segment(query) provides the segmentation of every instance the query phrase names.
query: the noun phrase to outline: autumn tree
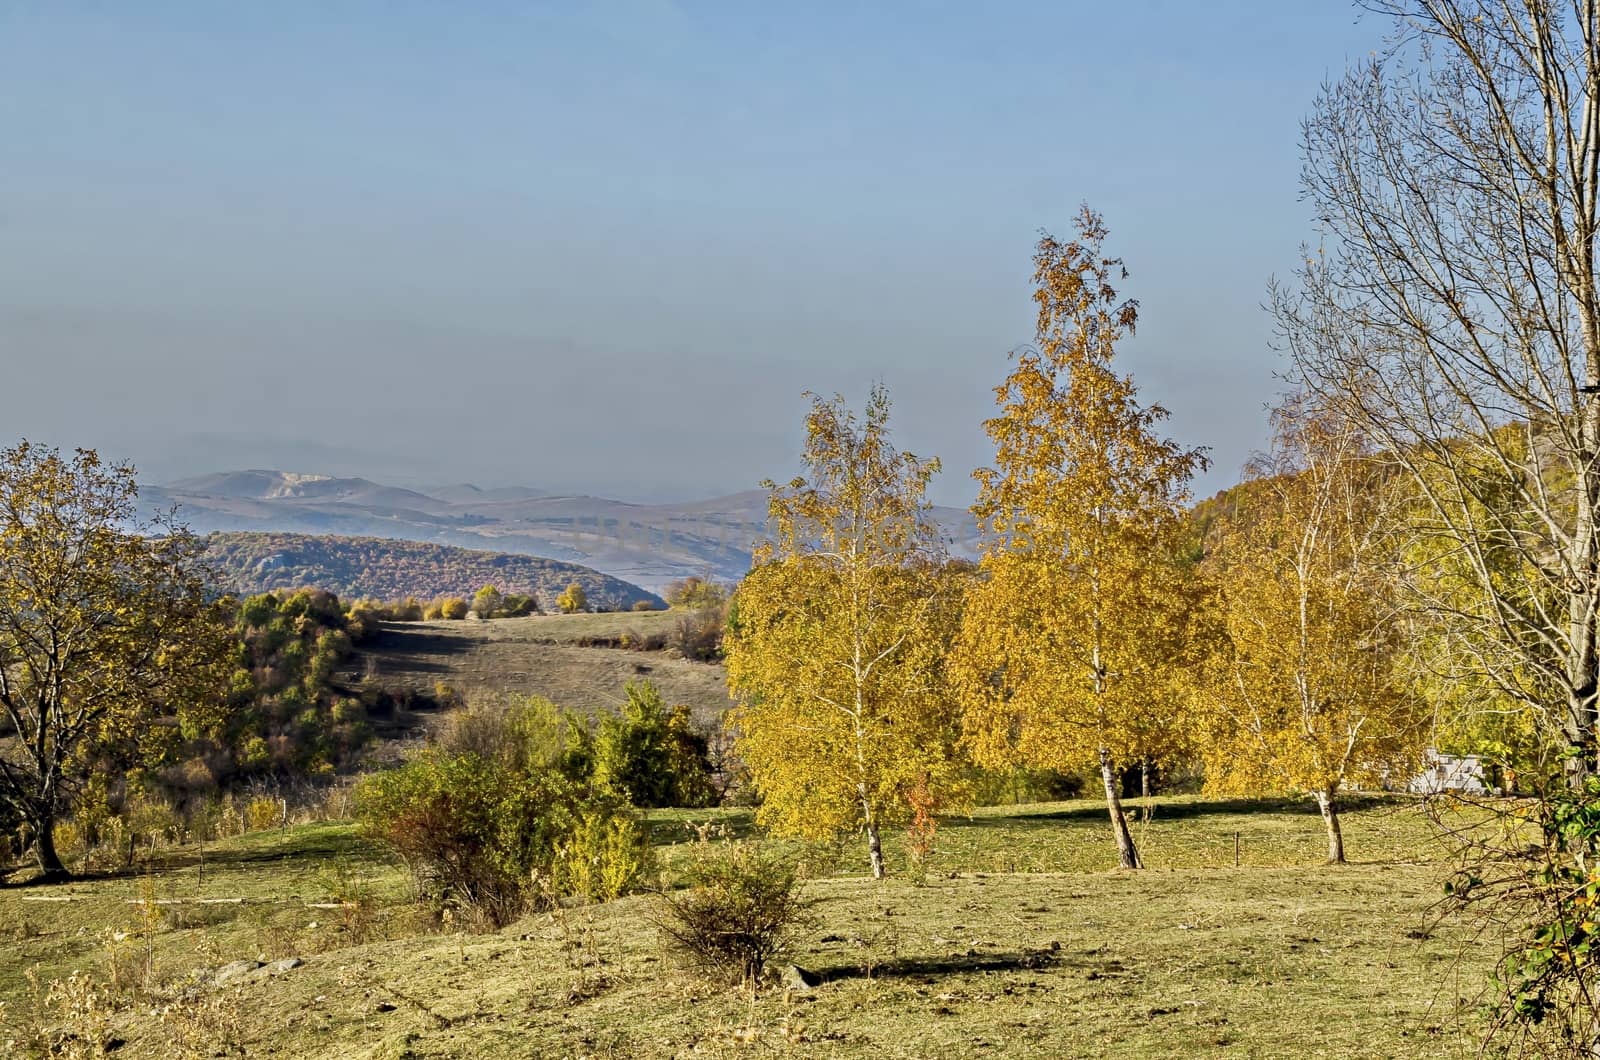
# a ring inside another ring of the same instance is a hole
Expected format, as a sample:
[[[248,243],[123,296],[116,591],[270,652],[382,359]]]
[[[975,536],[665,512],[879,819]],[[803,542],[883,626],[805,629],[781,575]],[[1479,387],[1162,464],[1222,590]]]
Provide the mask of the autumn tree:
[[[663,597],[670,606],[696,610],[720,606],[726,600],[727,592],[725,588],[709,578],[695,575],[672,581],[663,592]]]
[[[1273,449],[1253,463],[1249,480],[1207,559],[1227,636],[1202,699],[1207,721],[1203,750],[1208,791],[1236,794],[1285,791],[1314,796],[1326,825],[1329,863],[1345,861],[1338,802],[1351,783],[1411,777],[1430,733],[1431,713],[1399,667],[1409,633],[1394,592],[1397,555],[1388,500],[1395,493],[1383,466],[1349,422],[1294,396],[1273,412]]]
[[[1600,224],[1600,8],[1593,4],[1503,4],[1489,0],[1372,0],[1365,6],[1394,19],[1390,44],[1328,86],[1305,125],[1304,191],[1322,226],[1323,247],[1306,255],[1296,284],[1278,287],[1273,300],[1290,352],[1320,398],[1359,423],[1408,474],[1421,500],[1426,531],[1464,560],[1443,594],[1422,585],[1418,603],[1455,631],[1460,674],[1516,704],[1543,730],[1584,753],[1570,761],[1574,786],[1595,769],[1600,667],[1600,296],[1596,255]]]
[[[875,387],[860,420],[838,399],[812,398],[804,456],[806,474],[783,487],[767,482],[774,537],[756,550],[753,568],[736,591],[732,624],[724,645],[730,686],[739,703],[730,720],[738,751],[762,797],[758,818],[777,833],[824,839],[858,829],[865,834],[873,877],[885,876],[880,830],[912,817],[911,793],[931,793],[935,802],[953,797],[959,781],[956,719],[945,692],[943,662],[958,610],[962,582],[948,569],[924,494],[939,464],[893,448],[889,433],[890,398],[882,387]]]
[[[155,724],[162,717],[176,717],[186,733],[213,726],[227,678],[227,630],[214,607],[207,603],[196,538],[166,521],[141,519],[133,468],[104,463],[92,449],[70,455],[25,442],[0,452],[0,708],[6,724],[0,734],[0,799],[27,825],[42,876],[49,880],[67,875],[54,847],[53,828],[90,763],[130,765],[161,751],[170,727]]]
[[[586,594],[581,584],[572,581],[558,597],[556,602],[559,610],[565,614],[579,613],[587,609],[588,603]]]
[[[1126,272],[1102,250],[1107,232],[1100,217],[1085,207],[1078,219],[1079,239],[1065,244],[1044,235],[1035,253],[1037,343],[1014,354],[1014,370],[996,391],[1000,413],[985,424],[996,447],[995,467],[975,472],[981,489],[973,511],[989,536],[979,582],[968,598],[953,667],[964,699],[969,742],[980,763],[995,766],[1023,765],[1068,771],[1093,764],[1100,772],[1122,867],[1137,868],[1140,862],[1120,801],[1118,767],[1148,758],[1168,759],[1180,749],[1182,681],[1194,654],[1195,583],[1178,562],[1185,539],[1179,512],[1191,475],[1205,463],[1202,451],[1184,449],[1154,433],[1166,410],[1138,404],[1135,384],[1112,366],[1118,342],[1135,330],[1138,303],[1120,298],[1111,283]]]

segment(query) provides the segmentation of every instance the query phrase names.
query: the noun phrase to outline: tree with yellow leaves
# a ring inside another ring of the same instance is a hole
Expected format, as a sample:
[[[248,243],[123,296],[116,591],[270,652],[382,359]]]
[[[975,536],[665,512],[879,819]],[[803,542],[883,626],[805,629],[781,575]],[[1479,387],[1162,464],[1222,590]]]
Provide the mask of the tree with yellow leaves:
[[[804,458],[808,474],[782,487],[767,481],[774,537],[756,550],[753,568],[737,589],[725,648],[730,689],[740,703],[730,718],[738,752],[762,798],[757,819],[778,833],[823,839],[858,829],[865,834],[873,877],[885,876],[880,829],[912,818],[916,807],[947,800],[958,790],[961,774],[955,713],[944,691],[943,664],[958,612],[963,576],[947,563],[923,494],[939,463],[896,450],[888,437],[889,398],[880,385],[870,395],[862,423],[842,403],[812,396]]]
[[[1139,858],[1121,806],[1119,767],[1148,758],[1169,759],[1181,745],[1182,684],[1196,651],[1197,589],[1179,560],[1185,540],[1179,513],[1192,474],[1205,466],[1204,454],[1155,435],[1166,410],[1138,404],[1135,384],[1112,367],[1117,344],[1137,323],[1137,302],[1120,298],[1111,282],[1125,273],[1119,260],[1104,256],[1105,225],[1087,206],[1078,217],[1079,240],[1064,244],[1044,235],[1036,251],[1037,344],[1014,355],[1014,370],[996,391],[1000,412],[985,425],[996,446],[995,468],[977,471],[981,494],[973,510],[989,537],[978,584],[969,596],[952,667],[963,698],[968,739],[980,763],[996,766],[1022,765],[1068,770],[1094,764],[1100,772],[1122,867],[1138,868]]]
[[[585,611],[588,607],[587,596],[581,584],[575,581],[568,585],[558,597],[556,603],[560,612],[564,614],[571,614]]]
[[[215,607],[207,601],[199,563],[200,545],[192,535],[163,521],[140,522],[132,467],[107,465],[90,449],[65,458],[56,450],[24,443],[0,452],[0,720],[0,801],[27,826],[43,880],[67,876],[53,844],[53,826],[91,767],[134,765],[159,752],[175,727],[154,724],[162,717],[175,719],[184,732],[202,731],[219,720],[228,669],[228,634]]]
[[[1249,485],[1207,562],[1214,580],[1227,637],[1204,696],[1206,736],[1202,743],[1209,791],[1248,794],[1279,790],[1314,796],[1326,824],[1329,863],[1345,861],[1337,799],[1351,783],[1412,776],[1428,737],[1432,713],[1396,670],[1407,640],[1397,605],[1384,507],[1391,490],[1382,470],[1349,422],[1293,397],[1275,410],[1273,451],[1254,465]]]

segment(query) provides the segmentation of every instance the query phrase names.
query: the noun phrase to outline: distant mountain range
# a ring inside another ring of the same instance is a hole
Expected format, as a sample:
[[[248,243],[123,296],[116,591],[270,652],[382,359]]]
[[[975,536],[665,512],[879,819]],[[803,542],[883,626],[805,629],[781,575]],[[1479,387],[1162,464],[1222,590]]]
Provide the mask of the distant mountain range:
[[[245,470],[208,475],[161,486],[141,486],[141,502],[150,509],[178,508],[179,519],[195,532],[248,531],[377,537],[535,556],[581,565],[655,592],[677,577],[708,574],[725,581],[735,581],[748,571],[752,547],[766,532],[767,494],[759,489],[682,504],[636,504],[588,496],[560,496],[526,488],[484,490],[468,484],[409,490],[366,480],[268,470]],[[936,507],[933,515],[944,529],[953,554],[975,556],[977,531],[968,511]]]

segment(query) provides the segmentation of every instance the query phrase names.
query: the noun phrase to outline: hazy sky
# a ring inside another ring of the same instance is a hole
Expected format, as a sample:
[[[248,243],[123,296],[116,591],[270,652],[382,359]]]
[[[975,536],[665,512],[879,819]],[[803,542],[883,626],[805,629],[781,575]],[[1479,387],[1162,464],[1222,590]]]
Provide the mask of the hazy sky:
[[[1314,227],[1298,195],[1298,125],[1323,79],[1380,44],[1386,26],[1340,2],[771,3],[650,0],[610,3],[0,3],[0,438],[92,446],[135,461],[150,481],[244,466],[360,475],[407,484],[467,481],[666,500],[734,491],[795,470],[806,388],[860,400],[875,378],[890,386],[902,446],[945,459],[936,499],[965,504],[973,490],[967,473],[993,454],[981,430],[1011,348],[1031,338],[1030,255],[1040,227],[1065,235],[1082,200],[1104,212],[1144,317],[1125,359],[1147,399],[1168,405],[1175,437],[1214,448],[1202,494],[1228,484],[1264,435],[1263,406],[1276,391],[1270,322],[1259,308],[1268,276],[1289,272]]]

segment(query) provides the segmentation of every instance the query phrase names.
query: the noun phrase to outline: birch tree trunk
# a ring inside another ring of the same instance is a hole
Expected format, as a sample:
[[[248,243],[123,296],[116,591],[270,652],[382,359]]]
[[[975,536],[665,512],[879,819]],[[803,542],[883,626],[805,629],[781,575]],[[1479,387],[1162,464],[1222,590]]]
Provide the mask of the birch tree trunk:
[[[868,819],[865,828],[868,844],[869,855],[872,874],[874,879],[881,880],[885,878],[886,873],[881,844],[879,823],[875,817]]]
[[[1336,798],[1336,794],[1331,792],[1319,792],[1316,798],[1327,832],[1328,850],[1327,863],[1332,864],[1344,864],[1346,860]]]
[[[1102,747],[1097,751],[1109,813],[1117,844],[1120,867],[1124,869],[1137,869],[1141,867],[1136,848],[1120,798],[1120,779],[1117,774],[1112,754],[1108,748]]]

